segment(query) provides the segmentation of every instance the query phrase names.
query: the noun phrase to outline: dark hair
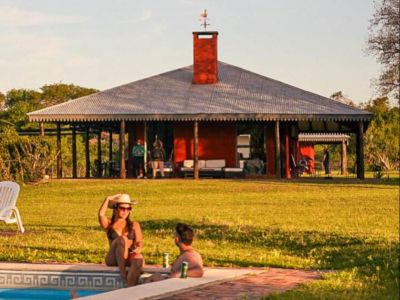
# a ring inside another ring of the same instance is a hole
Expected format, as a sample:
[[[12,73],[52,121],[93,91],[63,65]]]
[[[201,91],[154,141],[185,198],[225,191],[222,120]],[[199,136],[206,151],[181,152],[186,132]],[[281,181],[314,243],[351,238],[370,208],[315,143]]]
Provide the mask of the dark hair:
[[[153,146],[156,148],[162,148],[163,147],[162,142],[158,139],[154,142]]]
[[[193,241],[194,236],[194,232],[193,229],[186,224],[180,223],[179,222],[176,226],[176,232],[177,234],[180,238],[181,242],[187,245],[191,245]]]
[[[128,233],[131,232],[132,228],[133,228],[133,224],[129,217],[130,217],[130,214],[129,214],[126,219],[127,225]],[[113,223],[114,224],[116,217],[116,213],[115,213],[119,206],[120,205],[116,204],[114,206],[110,227]]]

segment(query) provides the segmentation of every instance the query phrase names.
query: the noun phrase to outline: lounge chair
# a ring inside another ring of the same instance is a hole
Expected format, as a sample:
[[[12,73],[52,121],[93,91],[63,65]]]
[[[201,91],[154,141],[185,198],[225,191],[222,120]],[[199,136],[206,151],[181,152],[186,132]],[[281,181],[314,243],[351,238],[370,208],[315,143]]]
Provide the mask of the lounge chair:
[[[16,206],[16,202],[20,191],[20,187],[17,183],[8,181],[3,181],[5,182],[0,182],[0,221],[1,221],[7,224],[13,223],[17,223],[19,229],[23,234],[25,232],[19,212]]]

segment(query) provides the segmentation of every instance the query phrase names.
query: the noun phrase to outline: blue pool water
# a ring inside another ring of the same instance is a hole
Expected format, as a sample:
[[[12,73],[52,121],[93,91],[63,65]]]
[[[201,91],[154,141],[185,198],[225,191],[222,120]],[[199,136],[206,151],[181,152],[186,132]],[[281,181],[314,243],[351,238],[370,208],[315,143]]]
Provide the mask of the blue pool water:
[[[70,300],[70,290],[41,289],[0,289],[0,300],[43,300],[54,300],[52,299],[61,300]],[[81,290],[76,291],[81,297],[102,293],[105,291],[97,291]]]

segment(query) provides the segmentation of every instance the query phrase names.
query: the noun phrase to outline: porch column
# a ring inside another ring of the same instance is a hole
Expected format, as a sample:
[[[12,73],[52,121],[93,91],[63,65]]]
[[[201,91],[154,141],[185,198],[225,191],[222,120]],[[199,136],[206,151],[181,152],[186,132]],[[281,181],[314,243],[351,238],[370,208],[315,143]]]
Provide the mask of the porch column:
[[[112,173],[113,166],[111,162],[112,162],[112,156],[113,152],[112,151],[112,147],[113,143],[112,136],[113,135],[112,130],[109,130],[109,155],[108,172],[108,176],[111,177],[113,176]]]
[[[147,123],[148,122],[144,121],[144,152],[144,172],[145,172],[144,176],[147,176],[147,161],[148,157],[147,156],[148,153],[147,148],[148,150],[147,143]]]
[[[61,128],[60,123],[57,123],[57,178],[62,178],[62,162],[61,137]]]
[[[72,178],[77,178],[77,155],[76,138],[76,129],[75,125],[72,125]]]
[[[193,133],[194,135],[194,173],[194,179],[199,179],[199,175],[198,160],[198,121],[194,121]]]
[[[284,137],[284,172],[285,170],[284,178],[291,178],[290,169],[290,147],[289,142],[290,144],[289,137],[289,132],[287,124],[285,124]]]
[[[240,167],[240,158],[238,154],[238,147],[237,138],[238,134],[237,127],[237,122],[235,122],[235,167]]]
[[[275,172],[276,178],[282,178],[281,171],[281,152],[280,135],[280,131],[279,126],[280,128],[280,122],[277,120],[275,123]]]
[[[101,129],[98,133],[97,140],[97,164],[96,169],[97,167],[97,173],[96,175],[99,179],[102,175],[102,169],[101,171],[102,164],[101,147]]]
[[[364,151],[363,147],[364,129],[363,123],[361,120],[359,123],[358,121],[357,132],[357,138],[356,151],[357,171],[357,178],[360,179],[365,179],[364,168]]]
[[[85,171],[85,176],[86,178],[90,178],[90,157],[89,140],[89,128],[86,128],[85,131],[85,164],[86,162]]]
[[[40,136],[44,136],[45,134],[44,127],[44,123],[42,122],[40,122]]]
[[[342,140],[341,145],[341,175],[346,175],[347,173],[347,145],[345,140]]]
[[[120,169],[120,177],[121,179],[125,179],[126,177],[125,158],[125,121],[123,120],[121,120],[120,127]]]

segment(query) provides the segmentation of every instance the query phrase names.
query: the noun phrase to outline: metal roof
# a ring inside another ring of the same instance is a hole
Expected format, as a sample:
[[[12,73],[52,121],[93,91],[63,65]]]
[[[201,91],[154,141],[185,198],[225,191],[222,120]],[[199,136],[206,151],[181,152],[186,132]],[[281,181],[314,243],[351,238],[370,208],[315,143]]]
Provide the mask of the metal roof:
[[[51,122],[58,121],[64,122],[79,121],[118,121],[123,119],[128,121],[141,120],[279,120],[289,121],[310,120],[337,121],[369,121],[371,114],[359,109],[269,78],[223,62],[218,62],[218,82],[214,84],[192,84],[192,66],[185,67],[113,88],[47,108],[32,112],[28,114],[31,121]]]

